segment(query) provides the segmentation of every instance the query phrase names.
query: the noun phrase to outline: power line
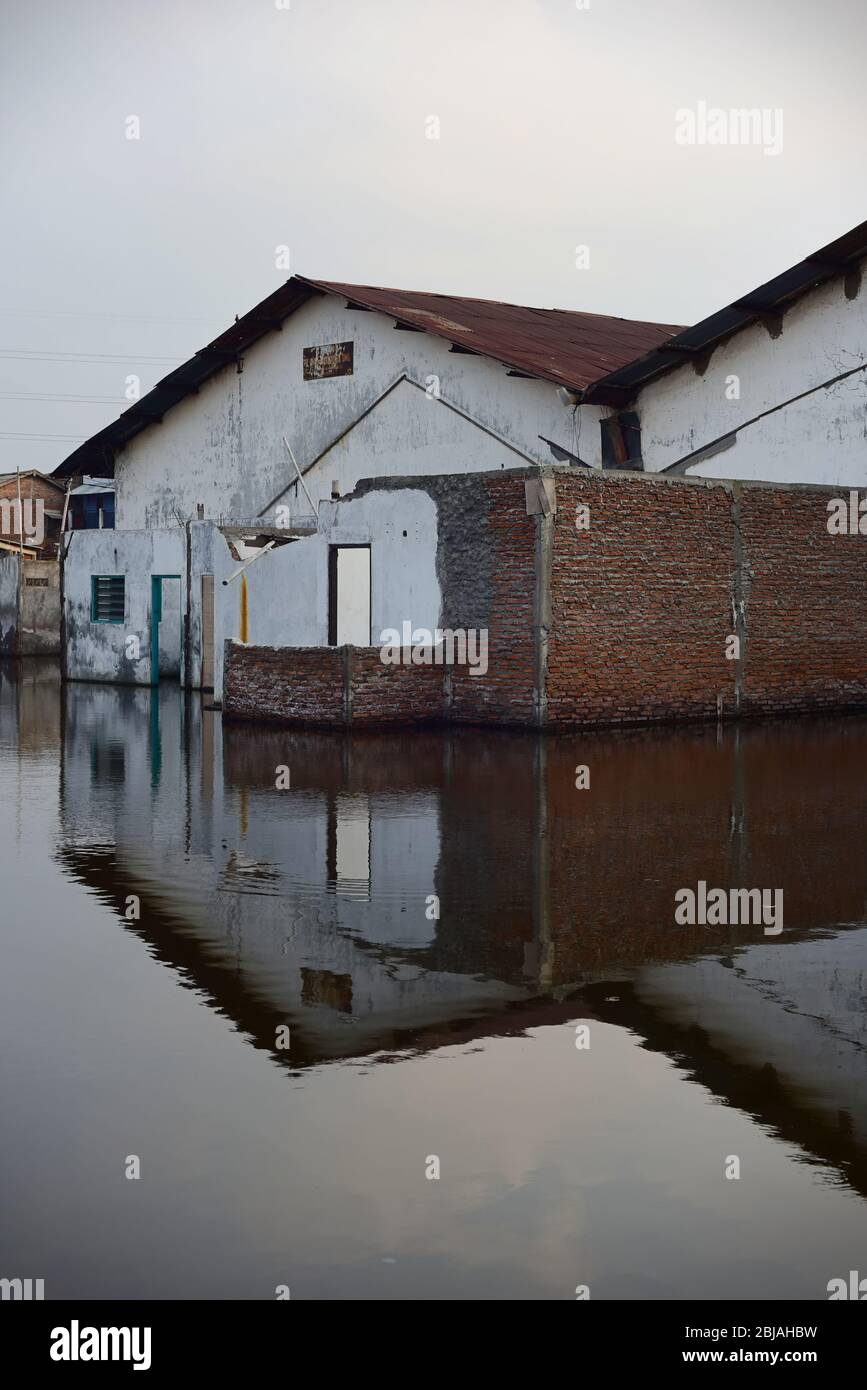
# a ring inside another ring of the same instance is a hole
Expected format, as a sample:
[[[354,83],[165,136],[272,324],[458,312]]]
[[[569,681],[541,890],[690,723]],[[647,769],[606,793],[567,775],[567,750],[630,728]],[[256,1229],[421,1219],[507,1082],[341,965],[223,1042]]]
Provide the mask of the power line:
[[[87,436],[72,436],[57,434],[35,434],[8,432],[0,432],[0,438],[14,439],[19,440],[37,440],[46,441],[61,440],[69,442],[82,442]]]
[[[120,398],[103,396],[95,397],[88,397],[72,394],[55,393],[51,394],[46,394],[31,392],[0,392],[0,399],[16,400],[53,401],[77,403],[125,404],[130,406],[134,402],[125,398]]]
[[[129,322],[159,323],[187,325],[187,326],[209,324],[218,319],[216,314],[212,318],[196,317],[180,317],[102,312],[67,312],[0,309],[0,317],[26,318],[115,320]]]
[[[59,353],[52,350],[29,350],[0,348],[0,358],[4,359],[63,362],[68,361],[95,362],[134,362],[147,365],[169,365],[183,361],[181,357],[164,357],[141,355],[136,353],[122,354],[105,354],[69,352]]]

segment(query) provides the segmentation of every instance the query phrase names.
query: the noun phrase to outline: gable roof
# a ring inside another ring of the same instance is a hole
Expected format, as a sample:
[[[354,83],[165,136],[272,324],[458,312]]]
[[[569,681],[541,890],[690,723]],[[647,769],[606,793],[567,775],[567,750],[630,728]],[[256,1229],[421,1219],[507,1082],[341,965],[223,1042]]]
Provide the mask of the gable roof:
[[[727,338],[758,321],[777,322],[788,307],[812,289],[838,275],[853,271],[867,254],[867,222],[863,222],[839,238],[805,257],[802,261],[694,325],[684,329],[666,343],[657,345],[642,356],[597,380],[586,393],[585,400],[617,407],[625,405],[648,383],[691,360],[700,359]]]
[[[403,325],[447,340],[455,350],[493,358],[518,375],[547,380],[577,392],[679,333],[679,327],[564,310],[535,308],[462,297],[313,280],[295,275],[187,361],[167,375],[117,419],[75,449],[54,471],[55,478],[102,469],[140,431],[163,418],[169,410],[274,329],[313,297],[329,294],[344,298],[351,306],[383,313]]]
[[[456,349],[489,357],[524,375],[544,379],[580,392],[593,382],[680,332],[678,325],[665,325],[583,312],[529,307],[482,299],[319,281],[304,281],[318,289],[343,297],[351,304],[385,314],[403,324],[428,332],[451,343]]]
[[[29,478],[37,478],[53,486],[60,491],[64,491],[63,485],[57,482],[51,474],[44,473],[37,469],[26,469],[19,472],[11,472],[0,475],[0,487],[12,482],[16,482],[19,477],[23,480]]]

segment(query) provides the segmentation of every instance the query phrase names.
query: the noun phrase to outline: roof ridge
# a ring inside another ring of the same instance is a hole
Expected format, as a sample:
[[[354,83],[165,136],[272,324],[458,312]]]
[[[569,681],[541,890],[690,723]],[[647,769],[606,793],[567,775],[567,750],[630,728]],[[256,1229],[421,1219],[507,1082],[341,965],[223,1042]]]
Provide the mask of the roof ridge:
[[[425,296],[460,303],[489,305],[495,308],[510,308],[542,314],[563,314],[578,317],[588,317],[622,323],[639,323],[682,331],[686,325],[675,325],[656,320],[639,319],[621,315],[606,314],[595,310],[582,309],[578,310],[555,306],[523,304],[516,301],[493,299],[477,296],[455,294],[439,290],[416,290],[403,287],[331,281],[306,276],[299,273],[294,278],[316,287],[326,288],[332,291],[369,291],[411,298]]]

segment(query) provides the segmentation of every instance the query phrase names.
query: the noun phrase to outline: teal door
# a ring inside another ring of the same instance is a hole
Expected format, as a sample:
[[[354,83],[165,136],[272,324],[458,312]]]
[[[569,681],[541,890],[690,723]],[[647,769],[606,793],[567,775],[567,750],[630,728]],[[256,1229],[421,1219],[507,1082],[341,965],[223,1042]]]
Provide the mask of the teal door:
[[[159,629],[163,614],[162,589],[163,579],[175,579],[180,580],[180,575],[157,575],[152,577],[151,584],[151,615],[150,638],[150,683],[153,687],[159,684],[159,654],[160,650]]]

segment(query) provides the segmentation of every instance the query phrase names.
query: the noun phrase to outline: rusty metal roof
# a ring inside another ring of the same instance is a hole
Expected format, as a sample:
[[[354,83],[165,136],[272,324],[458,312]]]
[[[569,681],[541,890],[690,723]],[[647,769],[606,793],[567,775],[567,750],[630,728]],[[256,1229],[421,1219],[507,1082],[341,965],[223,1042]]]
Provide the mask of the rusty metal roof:
[[[544,379],[578,392],[678,333],[679,327],[563,310],[534,308],[470,298],[321,281],[294,276],[181,366],[171,372],[113,422],[76,448],[54,471],[55,478],[112,467],[114,455],[149,424],[160,422],[171,408],[228,365],[236,363],[253,344],[273,330],[311,298],[325,293],[340,296],[359,308],[384,313],[403,327],[424,331],[448,341],[455,350],[491,357],[518,375]]]
[[[458,350],[489,357],[524,375],[545,379],[581,392],[595,381],[680,332],[680,327],[574,311],[526,307],[502,302],[431,293],[305,280],[311,286],[345,298],[349,303],[387,315],[403,325],[428,332],[451,343]]]
[[[586,393],[585,400],[613,406],[624,406],[649,382],[691,360],[700,360],[708,355],[719,343],[753,323],[763,321],[772,326],[779,325],[784,311],[811,289],[836,276],[855,270],[867,253],[867,222],[863,222],[833,242],[806,257],[802,261],[693,326],[683,330],[675,337],[597,381]]]

